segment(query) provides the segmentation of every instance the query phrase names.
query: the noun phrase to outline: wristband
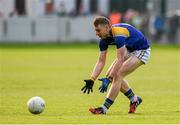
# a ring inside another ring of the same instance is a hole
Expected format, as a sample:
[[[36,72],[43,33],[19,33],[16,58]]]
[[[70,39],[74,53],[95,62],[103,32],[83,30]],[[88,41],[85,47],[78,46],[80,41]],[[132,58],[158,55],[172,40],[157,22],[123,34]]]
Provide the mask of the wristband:
[[[109,76],[110,77],[106,77],[110,80],[111,83],[113,81],[113,77]]]

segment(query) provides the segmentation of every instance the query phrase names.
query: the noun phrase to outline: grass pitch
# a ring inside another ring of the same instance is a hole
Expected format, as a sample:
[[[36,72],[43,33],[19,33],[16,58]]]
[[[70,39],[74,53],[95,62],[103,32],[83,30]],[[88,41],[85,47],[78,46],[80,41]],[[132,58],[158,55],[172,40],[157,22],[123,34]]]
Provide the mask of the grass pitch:
[[[127,98],[122,94],[119,95],[115,102],[106,115],[93,115],[88,112],[88,108],[91,106],[100,106],[104,101],[106,94],[99,93],[98,89],[100,82],[96,81],[93,93],[89,95],[83,94],[80,90],[83,85],[83,79],[88,79],[97,60],[99,51],[97,45],[93,44],[79,44],[75,45],[69,44],[63,45],[58,45],[9,45],[0,45],[0,123],[19,124],[23,123],[30,124],[36,123],[49,124],[116,124],[133,123],[137,124],[142,123],[167,123],[180,123],[180,46],[161,46],[153,45],[152,48],[151,58],[147,65],[141,67],[126,78],[134,91],[143,98],[143,103],[138,108],[136,114],[128,114],[129,102]],[[46,102],[46,107],[44,112],[39,115],[30,114],[27,109],[26,102],[33,96],[41,96]],[[100,77],[104,76],[107,69],[115,57],[115,52],[114,47],[110,47],[109,50],[108,57],[105,69]]]

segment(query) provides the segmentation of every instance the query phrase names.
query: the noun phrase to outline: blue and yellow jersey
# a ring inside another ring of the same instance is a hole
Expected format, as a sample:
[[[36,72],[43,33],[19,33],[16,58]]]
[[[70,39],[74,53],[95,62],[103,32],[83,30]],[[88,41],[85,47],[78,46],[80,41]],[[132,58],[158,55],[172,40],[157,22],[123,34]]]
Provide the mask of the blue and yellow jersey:
[[[134,27],[128,24],[122,23],[118,24],[112,25],[110,32],[110,37],[104,38],[106,39],[101,39],[99,45],[100,51],[102,51],[107,50],[109,45],[116,45],[117,48],[120,48],[125,45],[128,50],[131,51],[145,49],[149,48],[149,44],[148,41],[142,33]]]

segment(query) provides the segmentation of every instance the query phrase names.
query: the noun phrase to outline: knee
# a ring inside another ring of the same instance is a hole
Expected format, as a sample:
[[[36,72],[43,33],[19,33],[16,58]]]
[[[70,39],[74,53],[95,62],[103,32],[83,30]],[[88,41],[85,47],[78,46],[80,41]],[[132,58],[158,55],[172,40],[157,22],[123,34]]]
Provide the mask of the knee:
[[[118,77],[122,77],[122,79],[125,77],[126,73],[126,69],[125,68],[121,68],[119,71],[118,75],[120,76]]]
[[[111,82],[115,85],[117,85],[121,84],[123,78],[119,75],[118,74],[113,77],[113,82]]]
[[[123,78],[126,76],[127,72],[126,68],[121,68],[118,72],[113,78],[113,83],[117,83],[122,82]]]

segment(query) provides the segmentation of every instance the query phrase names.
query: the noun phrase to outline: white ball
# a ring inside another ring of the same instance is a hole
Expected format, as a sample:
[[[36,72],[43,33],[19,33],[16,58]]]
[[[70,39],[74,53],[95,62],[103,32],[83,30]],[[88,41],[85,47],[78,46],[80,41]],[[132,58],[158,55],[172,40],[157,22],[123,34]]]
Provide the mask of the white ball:
[[[39,114],[43,112],[45,108],[45,102],[41,97],[37,96],[30,98],[27,103],[28,108],[29,112],[31,112],[33,114]]]

